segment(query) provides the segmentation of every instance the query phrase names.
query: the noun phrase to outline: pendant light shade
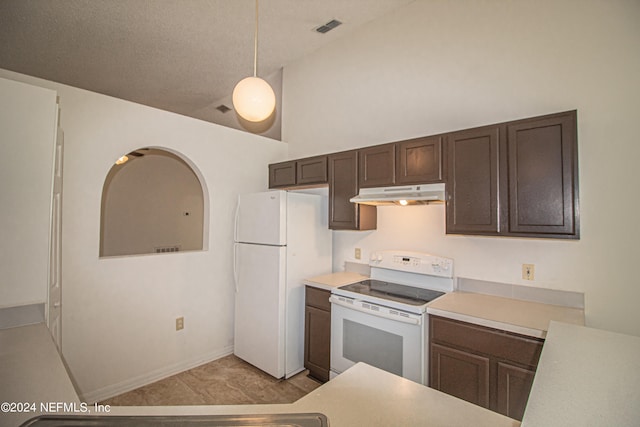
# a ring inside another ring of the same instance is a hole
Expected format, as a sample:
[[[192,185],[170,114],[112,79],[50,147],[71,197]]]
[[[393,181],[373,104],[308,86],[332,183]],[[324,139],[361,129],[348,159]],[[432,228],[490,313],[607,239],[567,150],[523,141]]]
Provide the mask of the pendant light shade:
[[[259,122],[265,120],[271,115],[275,108],[276,100],[274,91],[266,81],[258,77],[246,77],[235,86],[232,97],[234,107],[237,113],[246,120],[253,122]]]
[[[254,72],[252,77],[246,77],[237,83],[233,91],[232,99],[235,110],[240,116],[246,120],[253,122],[259,122],[268,118],[274,112],[276,101],[274,91],[266,81],[257,76],[257,58],[258,36],[258,0],[255,0],[255,23],[254,46]]]

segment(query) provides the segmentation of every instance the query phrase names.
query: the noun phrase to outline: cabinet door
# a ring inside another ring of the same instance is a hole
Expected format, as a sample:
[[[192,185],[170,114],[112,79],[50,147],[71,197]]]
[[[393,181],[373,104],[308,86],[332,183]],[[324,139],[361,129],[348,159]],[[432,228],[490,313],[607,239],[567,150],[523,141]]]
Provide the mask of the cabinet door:
[[[452,133],[447,136],[448,162],[448,175],[446,218],[446,233],[474,234],[497,234],[500,230],[499,197],[499,142],[501,130],[499,126],[485,127]]]
[[[360,205],[349,202],[351,198],[358,194],[358,151],[351,151],[333,154],[328,156],[329,179],[329,228],[347,230],[372,230],[376,228],[377,212],[375,206]]]
[[[292,186],[296,184],[296,161],[288,161],[269,165],[269,188],[274,188]]]
[[[497,371],[497,390],[496,394],[497,406],[497,412],[507,416],[518,420],[522,420],[523,415],[533,383],[535,370],[525,369],[499,361]]]
[[[578,213],[576,111],[515,122],[507,125],[507,142],[509,165],[509,233],[515,233],[563,235],[576,238],[579,236],[578,223]]]
[[[430,367],[430,386],[435,389],[483,407],[489,408],[489,367],[490,361],[488,357],[477,355],[436,344],[431,344]]]
[[[331,315],[330,311],[323,310],[307,305],[305,309],[305,336],[304,359],[304,365],[309,371],[310,375],[319,380],[325,382],[329,380],[330,360],[330,343]]]
[[[442,157],[441,153],[442,145],[442,136],[420,138],[396,143],[397,154],[396,159],[397,163],[396,172],[396,184],[418,184],[442,181]]]
[[[395,184],[396,167],[395,154],[395,144],[384,144],[386,145],[375,146],[359,150],[359,187],[363,188],[372,187],[389,186]]]
[[[296,184],[299,185],[316,184],[327,183],[327,156],[319,156],[317,157],[302,159],[297,161],[297,175]]]

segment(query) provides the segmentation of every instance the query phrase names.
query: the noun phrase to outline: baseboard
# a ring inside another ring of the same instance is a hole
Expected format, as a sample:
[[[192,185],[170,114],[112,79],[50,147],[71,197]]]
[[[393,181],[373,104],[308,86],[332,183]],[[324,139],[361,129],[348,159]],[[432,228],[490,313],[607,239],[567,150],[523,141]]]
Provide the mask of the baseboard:
[[[233,353],[233,346],[229,346],[208,354],[184,361],[162,368],[150,372],[133,378],[92,391],[86,392],[79,395],[81,401],[91,404],[116,396],[174,375],[229,355]]]

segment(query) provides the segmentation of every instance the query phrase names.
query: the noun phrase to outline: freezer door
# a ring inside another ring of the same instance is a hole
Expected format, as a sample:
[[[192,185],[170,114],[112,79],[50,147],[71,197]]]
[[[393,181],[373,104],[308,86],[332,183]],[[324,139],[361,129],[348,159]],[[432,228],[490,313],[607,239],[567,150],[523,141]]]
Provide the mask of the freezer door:
[[[277,378],[282,378],[285,374],[285,271],[286,251],[285,247],[235,243],[237,277],[235,311],[235,334],[234,353],[242,359]]]
[[[287,199],[285,191],[270,191],[266,192],[240,195],[236,212],[235,237],[236,242],[261,244],[270,245],[286,245],[286,207]]]

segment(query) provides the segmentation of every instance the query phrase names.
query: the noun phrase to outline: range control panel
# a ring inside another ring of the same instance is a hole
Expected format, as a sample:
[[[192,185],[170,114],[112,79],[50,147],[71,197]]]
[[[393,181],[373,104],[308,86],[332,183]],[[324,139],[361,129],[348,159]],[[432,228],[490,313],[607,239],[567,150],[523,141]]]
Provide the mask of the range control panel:
[[[394,270],[445,277],[453,277],[453,260],[449,258],[441,257],[419,252],[403,251],[377,251],[371,253],[369,265],[372,267],[384,268]]]

